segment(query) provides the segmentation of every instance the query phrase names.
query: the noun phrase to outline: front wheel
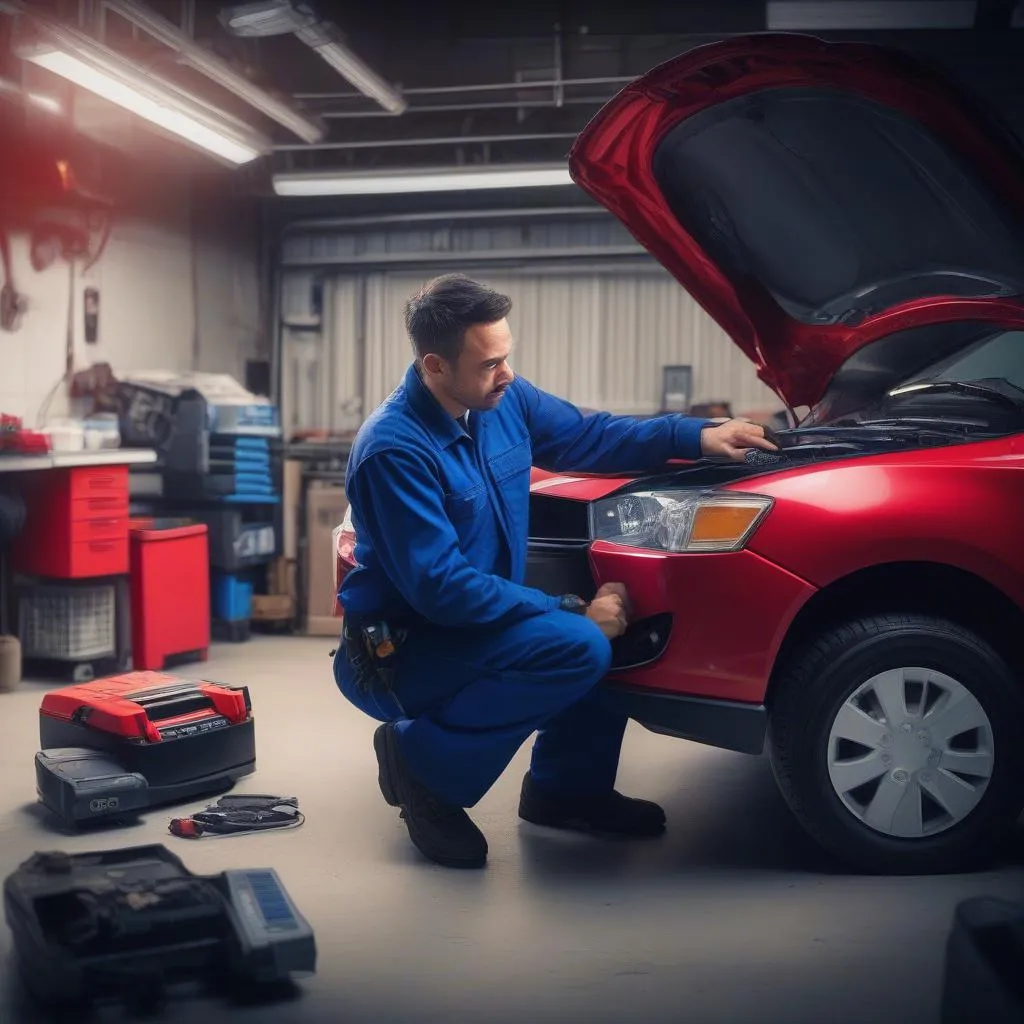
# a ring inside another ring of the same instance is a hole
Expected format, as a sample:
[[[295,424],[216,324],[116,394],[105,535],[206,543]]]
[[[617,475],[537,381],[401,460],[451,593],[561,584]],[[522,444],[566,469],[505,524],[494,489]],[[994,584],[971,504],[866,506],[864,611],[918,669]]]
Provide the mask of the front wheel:
[[[872,616],[833,629],[788,660],[774,685],[770,714],[769,747],[772,768],[784,798],[799,821],[820,844],[841,859],[862,869],[889,874],[926,874],[965,870],[991,855],[1016,822],[1024,805],[1024,700],[1019,682],[1003,659],[984,640],[956,624],[921,615]]]

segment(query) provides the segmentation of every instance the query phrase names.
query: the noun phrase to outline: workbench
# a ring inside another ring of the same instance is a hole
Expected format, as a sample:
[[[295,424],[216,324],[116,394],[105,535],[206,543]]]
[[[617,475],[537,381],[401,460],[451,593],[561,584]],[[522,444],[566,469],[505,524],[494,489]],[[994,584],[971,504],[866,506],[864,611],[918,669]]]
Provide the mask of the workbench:
[[[145,449],[106,449],[93,451],[55,452],[28,455],[14,454],[0,454],[0,473],[11,473],[32,472],[44,470],[115,465],[132,465],[151,464],[157,461],[156,451]]]
[[[157,463],[157,453],[149,449],[129,449],[125,448],[67,452],[60,451],[38,454],[0,453],[0,485],[5,491],[18,493],[20,489],[18,479],[23,475],[37,479],[38,473],[107,467],[136,466]],[[0,546],[0,635],[12,632],[13,582],[11,545],[4,544]],[[127,606],[127,580],[117,582],[118,604]],[[130,651],[130,637],[126,631],[131,624],[126,621],[119,624],[119,631],[127,641]]]

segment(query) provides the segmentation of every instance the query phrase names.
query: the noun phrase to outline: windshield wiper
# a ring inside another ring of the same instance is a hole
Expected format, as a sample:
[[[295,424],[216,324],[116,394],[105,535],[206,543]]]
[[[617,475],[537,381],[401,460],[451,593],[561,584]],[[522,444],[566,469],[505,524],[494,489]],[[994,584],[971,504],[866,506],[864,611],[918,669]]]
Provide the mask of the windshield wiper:
[[[986,399],[1000,404],[1024,416],[1024,390],[1007,380],[994,378],[987,381],[954,381],[942,380],[922,381],[901,386],[889,392],[889,398],[933,393],[945,393]],[[1011,390],[1020,394],[1021,398],[1007,392]]]

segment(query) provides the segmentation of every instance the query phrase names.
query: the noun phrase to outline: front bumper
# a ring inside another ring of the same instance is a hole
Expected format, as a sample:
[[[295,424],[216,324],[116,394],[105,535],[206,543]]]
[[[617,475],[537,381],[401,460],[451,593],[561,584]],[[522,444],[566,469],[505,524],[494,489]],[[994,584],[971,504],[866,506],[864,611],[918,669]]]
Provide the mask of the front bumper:
[[[632,600],[634,624],[629,635],[615,642],[611,683],[652,695],[684,696],[751,706],[762,706],[780,646],[798,611],[816,590],[812,585],[750,550],[721,554],[667,554],[597,541],[591,544],[532,546],[527,582],[550,593],[577,593],[589,598],[599,584],[612,581],[624,584]],[[664,717],[674,722],[677,712],[665,710]],[[648,699],[642,707],[653,707]]]
[[[717,700],[643,689],[631,685],[608,682],[605,687],[607,696],[616,709],[651,731],[742,753],[759,754],[763,751],[767,731],[768,715],[764,705]]]

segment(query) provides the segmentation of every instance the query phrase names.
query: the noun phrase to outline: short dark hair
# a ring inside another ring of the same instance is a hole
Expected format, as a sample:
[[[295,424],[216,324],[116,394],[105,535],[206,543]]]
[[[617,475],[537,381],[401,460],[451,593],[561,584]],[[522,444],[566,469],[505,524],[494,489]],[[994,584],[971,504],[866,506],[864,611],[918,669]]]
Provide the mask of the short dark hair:
[[[472,326],[492,324],[505,318],[513,306],[510,298],[461,274],[447,274],[431,280],[406,302],[404,313],[405,325],[418,361],[428,354],[436,354],[455,365],[462,350],[466,331]]]

